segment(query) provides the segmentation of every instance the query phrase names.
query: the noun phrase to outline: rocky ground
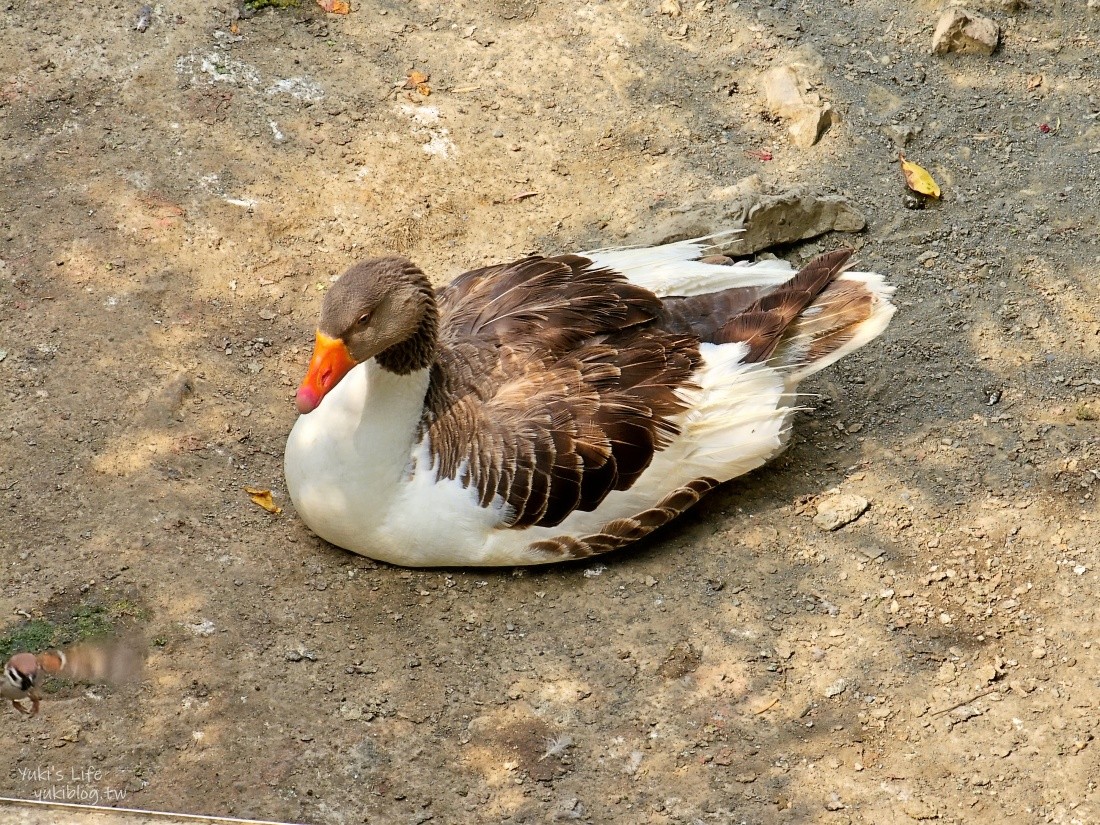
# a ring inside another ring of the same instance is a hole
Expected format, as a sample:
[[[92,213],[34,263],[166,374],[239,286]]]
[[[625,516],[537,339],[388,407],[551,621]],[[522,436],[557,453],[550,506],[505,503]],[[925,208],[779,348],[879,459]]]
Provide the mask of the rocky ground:
[[[140,32],[138,2],[0,2],[0,464],[1,612],[10,638],[33,621],[99,616],[142,627],[149,640],[144,680],[134,686],[59,689],[32,721],[10,712],[0,764],[0,794],[115,805],[317,823],[388,822],[1094,822],[1098,820],[1097,480],[1100,470],[1097,196],[1100,16],[1083,2],[978,2],[1000,33],[994,54],[931,53],[940,7],[934,3],[488,0],[364,2],[342,17],[310,5],[257,12],[187,0],[158,3]],[[319,542],[296,520],[281,480],[281,455],[321,296],[333,276],[362,255],[396,249],[442,280],[474,266],[520,255],[631,242],[667,222],[722,212],[752,174],[761,188],[846,196],[868,227],[770,250],[796,262],[843,243],[897,285],[898,314],[884,337],[803,387],[815,395],[788,453],[770,467],[723,488],[677,525],[635,549],[593,563],[540,570],[397,570]],[[789,128],[803,114],[770,103],[762,83],[783,66],[793,70],[803,103],[830,116],[816,144]],[[943,186],[943,201],[910,210],[898,164],[899,149]],[[856,520],[829,531],[828,512],[857,496],[870,505]],[[243,486],[272,489],[278,516],[251,503]]]

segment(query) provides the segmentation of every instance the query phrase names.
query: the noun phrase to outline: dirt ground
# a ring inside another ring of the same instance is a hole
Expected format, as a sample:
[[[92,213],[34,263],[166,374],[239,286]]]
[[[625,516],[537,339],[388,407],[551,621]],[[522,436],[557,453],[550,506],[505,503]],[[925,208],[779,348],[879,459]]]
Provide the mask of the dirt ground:
[[[365,1],[340,18],[309,5],[242,16],[232,5],[165,0],[137,32],[138,2],[0,2],[0,552],[5,571],[0,610],[6,627],[80,603],[133,604],[150,644],[139,686],[61,690],[29,722],[9,712],[0,759],[0,796],[70,795],[70,801],[315,823],[406,822],[1086,823],[1100,821],[1096,483],[1100,473],[1100,320],[1097,315],[1100,14],[1064,0],[977,3],[1004,28],[995,56],[930,55],[936,3],[683,0],[681,15],[660,14],[660,0]],[[801,415],[791,449],[772,466],[727,486],[658,538],[598,562],[531,571],[398,570],[325,545],[296,520],[282,483],[281,456],[322,293],[334,275],[365,254],[400,250],[442,281],[468,268],[521,255],[626,243],[662,219],[718,200],[751,173],[769,185],[845,195],[868,217],[868,230],[777,250],[796,263],[843,242],[897,285],[898,314],[885,336],[805,385],[817,409]],[[760,74],[797,61],[841,118],[814,148],[797,150],[765,108]],[[896,152],[903,149],[943,184],[942,204],[905,209]],[[814,526],[817,499],[834,488],[869,499],[869,511],[835,533]],[[250,502],[242,486],[270,488],[284,512],[273,516]],[[429,76],[425,90],[400,88],[413,69]]]

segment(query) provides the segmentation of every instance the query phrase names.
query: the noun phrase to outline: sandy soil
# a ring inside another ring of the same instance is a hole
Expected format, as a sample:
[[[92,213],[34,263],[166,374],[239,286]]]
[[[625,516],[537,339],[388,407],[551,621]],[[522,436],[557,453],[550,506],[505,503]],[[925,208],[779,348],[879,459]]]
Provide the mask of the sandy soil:
[[[165,1],[138,33],[138,3],[18,1],[0,7],[0,484],[4,622],[93,599],[139,604],[151,644],[144,682],[128,688],[60,691],[33,721],[8,717],[0,760],[0,794],[31,797],[59,783],[34,769],[55,767],[81,800],[156,809],[314,822],[913,822],[1100,822],[1096,479],[1100,470],[1097,196],[1100,17],[1078,2],[979,3],[1005,30],[993,58],[929,55],[938,6],[928,2],[684,2],[680,17],[658,13],[659,0],[364,2],[343,19],[308,5],[241,18],[231,5]],[[804,387],[819,395],[782,460],[722,490],[659,538],[597,563],[527,571],[409,571],[373,563],[319,542],[295,518],[281,479],[281,455],[321,296],[332,276],[366,253],[401,250],[442,281],[467,268],[537,250],[552,252],[625,242],[672,214],[718,200],[750,173],[771,185],[847,195],[868,217],[868,231],[778,250],[796,262],[845,242],[897,285],[900,310],[886,336]],[[762,71],[798,60],[842,120],[809,150],[794,149],[758,91]],[[907,155],[931,169],[945,189],[942,205],[906,210],[896,152],[908,132]],[[861,519],[833,533],[813,525],[816,499],[835,487],[872,502]],[[269,487],[285,511],[276,517],[250,503],[241,486]],[[401,87],[412,69],[429,75],[430,96]]]

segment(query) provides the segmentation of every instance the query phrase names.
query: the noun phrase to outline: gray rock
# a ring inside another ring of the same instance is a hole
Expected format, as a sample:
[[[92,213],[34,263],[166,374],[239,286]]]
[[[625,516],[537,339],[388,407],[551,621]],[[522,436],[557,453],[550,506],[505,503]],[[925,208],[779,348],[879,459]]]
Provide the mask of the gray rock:
[[[821,101],[819,96],[808,91],[808,85],[793,66],[782,66],[771,69],[763,76],[762,86],[769,108],[774,114],[789,120],[789,131],[791,142],[802,149],[813,146],[836,120],[836,114],[831,104]]]
[[[823,498],[817,505],[817,514],[813,519],[814,524],[826,531],[834,531],[854,521],[862,515],[869,507],[869,501],[857,495],[838,493]]]
[[[847,681],[843,678],[839,678],[824,689],[824,695],[828,698],[833,698],[843,693],[847,688]]]
[[[866,226],[866,219],[843,196],[817,196],[802,188],[794,188],[775,194],[766,194],[759,177],[753,175],[724,190],[721,204],[709,201],[684,207],[676,214],[656,223],[653,229],[630,237],[631,245],[657,245],[693,238],[705,237],[716,231],[743,227],[744,231],[716,244],[714,252],[737,256],[744,256],[778,244],[786,244],[814,237],[832,231],[860,231]]]
[[[839,196],[815,196],[802,189],[792,189],[778,195],[762,198],[750,209],[745,221],[745,232],[736,248],[741,255],[776,245],[812,238],[830,231],[860,232],[867,224],[862,214],[852,207],[846,198]]]
[[[938,55],[949,53],[992,55],[999,43],[1000,28],[994,21],[969,10],[961,8],[950,8],[941,15],[933,35],[932,52]]]

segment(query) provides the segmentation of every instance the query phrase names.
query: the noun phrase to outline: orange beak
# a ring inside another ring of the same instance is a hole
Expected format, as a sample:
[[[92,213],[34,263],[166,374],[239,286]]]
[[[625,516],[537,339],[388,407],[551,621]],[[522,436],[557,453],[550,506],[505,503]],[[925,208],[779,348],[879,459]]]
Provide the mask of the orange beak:
[[[323,398],[356,364],[342,340],[331,338],[318,330],[316,334],[315,348],[306,375],[297,391],[295,401],[298,412],[304,414],[311,412],[318,406]]]

